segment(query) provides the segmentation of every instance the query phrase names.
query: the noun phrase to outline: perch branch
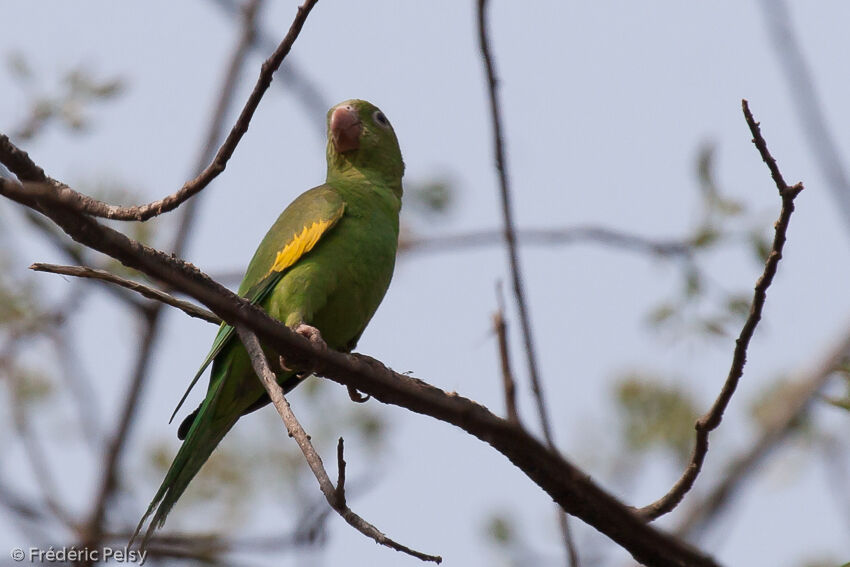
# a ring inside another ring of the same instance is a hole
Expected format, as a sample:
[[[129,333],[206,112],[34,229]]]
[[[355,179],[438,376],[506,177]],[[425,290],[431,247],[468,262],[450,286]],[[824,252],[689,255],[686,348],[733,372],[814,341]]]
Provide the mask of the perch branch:
[[[215,282],[191,265],[139,243],[83,214],[67,209],[51,195],[35,198],[28,188],[7,179],[0,179],[0,194],[23,205],[42,211],[76,241],[110,256],[194,298],[229,323],[243,325],[256,333],[267,344],[286,356],[288,361],[307,363],[327,378],[371,395],[380,402],[395,405],[454,425],[485,442],[504,455],[569,513],[583,520],[629,551],[637,561],[661,567],[712,567],[718,565],[713,559],[678,539],[655,529],[615,498],[593,482],[590,477],[522,429],[496,416],[482,406],[461,396],[448,394],[426,383],[392,371],[379,362],[364,356],[347,355],[330,350],[323,351],[262,311]]]

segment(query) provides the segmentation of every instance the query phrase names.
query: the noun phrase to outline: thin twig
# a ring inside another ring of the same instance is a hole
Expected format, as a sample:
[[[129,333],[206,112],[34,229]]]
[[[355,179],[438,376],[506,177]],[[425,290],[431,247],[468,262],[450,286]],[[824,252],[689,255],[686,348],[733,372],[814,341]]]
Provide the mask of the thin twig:
[[[244,326],[254,331],[267,344],[294,364],[308,365],[327,378],[370,395],[377,401],[398,406],[454,425],[491,446],[504,455],[566,511],[588,523],[628,551],[637,561],[660,567],[714,567],[718,564],[709,556],[686,543],[649,525],[621,502],[596,484],[588,475],[524,430],[498,417],[481,405],[456,394],[449,394],[422,381],[393,371],[378,361],[362,355],[348,355],[316,346],[264,312],[217,283],[188,263],[139,243],[83,214],[67,209],[50,193],[36,199],[24,186],[0,177],[0,194],[18,203],[42,211],[76,241],[110,256],[156,280],[161,281],[200,302],[230,324]]]
[[[493,322],[494,330],[496,334],[500,358],[500,364],[502,372],[502,378],[506,409],[506,413],[508,420],[519,425],[520,421],[516,403],[516,393],[515,383],[511,367],[507,336],[507,327],[504,316],[504,307],[501,286],[501,282],[497,287],[498,309],[493,316]]]
[[[216,148],[221,142],[226,118],[233,101],[242,71],[248,59],[249,53],[256,37],[256,25],[262,2],[261,0],[248,0],[241,8],[241,34],[227,67],[223,78],[219,96],[212,112],[204,143],[198,156],[192,175],[196,177],[203,175],[206,165],[220,158],[216,153]],[[188,200],[183,209],[183,214],[174,239],[172,252],[178,256],[183,256],[196,216],[200,198],[200,194],[198,198]],[[250,114],[245,121],[245,130],[247,130]]]
[[[693,452],[685,471],[669,492],[655,502],[639,510],[640,514],[649,520],[653,520],[673,510],[692,487],[701,469],[708,451],[709,434],[720,425],[725,411],[736,389],[743,372],[748,347],[757,325],[761,318],[767,291],[775,276],[785,242],[790,218],[794,210],[794,199],[804,187],[800,182],[791,187],[786,184],[774,159],[769,152],[758,125],[749,110],[748,103],[744,100],[742,106],[746,121],[753,136],[753,142],[767,166],[779,192],[782,203],[780,215],[775,227],[775,232],[771,250],[766,260],[763,273],[756,283],[749,315],[736,341],[731,368],[722,389],[710,410],[695,423],[696,440]]]
[[[161,199],[144,205],[134,206],[115,206],[70,190],[65,186],[56,187],[57,193],[67,207],[95,216],[118,220],[143,221],[176,208],[182,203],[205,188],[209,183],[223,171],[241,139],[248,129],[251,120],[261,100],[271,83],[273,75],[288,53],[301,30],[311,10],[318,0],[307,0],[298,8],[298,12],[287,34],[274,53],[263,64],[255,86],[235,124],[216,154],[212,162],[195,178],[187,182],[176,192]],[[16,172],[11,165],[7,164],[11,171]]]
[[[331,105],[325,96],[313,77],[291,58],[288,58],[275,77],[279,80],[279,86],[283,88],[287,93],[295,96],[310,117],[323,119],[327,110]],[[272,37],[262,26],[258,24],[255,41],[251,44],[253,49],[262,53],[272,52],[277,44],[277,39]],[[215,4],[231,17],[238,15],[240,8],[236,0],[213,0]],[[325,131],[324,120],[316,120],[317,132],[324,143]]]
[[[346,473],[346,463],[344,459],[344,442],[342,437],[338,438],[337,453],[338,475],[335,493],[336,500],[342,507],[346,505],[345,487]]]
[[[338,446],[339,476],[339,484],[334,486],[324,468],[322,460],[312,445],[309,437],[295,417],[281,387],[277,382],[274,372],[270,369],[264,353],[257,337],[253,332],[237,324],[236,330],[251,359],[254,370],[261,380],[273,404],[278,411],[291,437],[293,437],[304,455],[307,462],[317,479],[321,489],[331,507],[351,526],[380,544],[425,561],[441,563],[442,557],[422,553],[411,549],[392,540],[372,525],[356,514],[346,505],[344,491],[344,461],[342,457],[343,446],[341,438]]]
[[[833,375],[836,369],[850,354],[850,327],[844,337],[814,364],[812,368],[800,374],[801,377],[788,387],[790,394],[780,410],[775,413],[751,447],[729,463],[720,482],[699,499],[691,504],[684,518],[679,522],[676,533],[688,539],[707,525],[727,507],[736,493],[740,492],[744,482],[761,470],[760,463],[794,431],[794,426],[810,407],[813,399]]]
[[[511,195],[503,137],[500,105],[498,94],[495,65],[489,44],[486,13],[488,4],[486,0],[478,0],[477,14],[479,42],[486,73],[493,131],[493,142],[500,187],[500,193],[503,217],[503,231],[508,253],[513,289],[519,314],[529,375],[544,437],[549,447],[555,452],[556,447],[540,379],[528,305],[526,300],[518,250],[516,232],[511,201]],[[570,532],[569,521],[564,511],[559,509],[558,516],[567,555],[569,567],[578,567],[579,561],[575,543]]]
[[[34,263],[29,268],[35,271],[52,273],[76,277],[95,279],[117,285],[136,292],[149,299],[163,303],[179,309],[191,317],[198,318],[219,325],[222,321],[214,314],[189,302],[181,300],[169,294],[162,291],[131,280],[126,279],[106,271],[83,266],[66,266],[42,263]]]

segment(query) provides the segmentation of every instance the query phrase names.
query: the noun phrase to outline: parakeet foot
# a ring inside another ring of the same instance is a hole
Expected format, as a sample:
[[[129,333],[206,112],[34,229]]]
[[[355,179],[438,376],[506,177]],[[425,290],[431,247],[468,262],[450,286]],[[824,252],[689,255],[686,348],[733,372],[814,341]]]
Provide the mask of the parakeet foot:
[[[294,332],[306,338],[315,346],[324,352],[328,348],[321,335],[320,331],[316,328],[306,324],[302,323],[293,329]],[[295,369],[289,367],[286,363],[285,358],[281,355],[279,358],[280,367],[285,371],[294,371]],[[314,372],[310,368],[299,372],[298,376],[301,379],[305,378]]]
[[[298,334],[305,337],[312,343],[323,351],[327,350],[327,346],[322,337],[320,331],[316,328],[307,324],[301,323],[293,330]]]

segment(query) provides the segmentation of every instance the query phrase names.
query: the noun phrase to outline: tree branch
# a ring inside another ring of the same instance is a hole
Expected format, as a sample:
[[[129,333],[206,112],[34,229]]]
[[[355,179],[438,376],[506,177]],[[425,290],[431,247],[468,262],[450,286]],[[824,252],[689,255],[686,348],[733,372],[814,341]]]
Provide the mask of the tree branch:
[[[162,291],[131,280],[126,279],[106,271],[82,266],[65,266],[41,263],[34,263],[29,268],[38,272],[45,272],[77,277],[95,279],[114,284],[136,292],[149,299],[163,303],[179,309],[191,317],[198,318],[219,325],[221,321],[216,315],[189,302],[184,301]]]
[[[58,196],[65,206],[95,216],[118,220],[143,221],[176,208],[182,203],[205,188],[209,183],[223,171],[241,139],[246,132],[260,101],[270,85],[273,75],[289,52],[311,10],[318,0],[307,0],[298,8],[298,12],[287,34],[276,50],[263,64],[255,86],[236,122],[210,164],[195,178],[187,182],[176,192],[156,201],[141,206],[115,206],[78,193],[61,184],[56,187]],[[18,174],[19,168],[27,166],[25,159],[21,164],[14,162],[7,165],[19,178],[38,181],[45,181],[43,171],[31,171],[23,176]],[[6,146],[9,142],[7,136],[0,136],[0,151],[6,152]]]
[[[588,523],[630,552],[638,561],[660,567],[717,566],[714,560],[683,542],[650,526],[615,498],[598,486],[584,473],[522,429],[496,416],[482,406],[459,395],[450,395],[421,381],[392,371],[376,360],[360,355],[349,355],[329,350],[323,351],[264,312],[210,279],[193,266],[135,241],[87,216],[66,208],[48,192],[33,194],[30,189],[7,179],[0,179],[0,194],[29,207],[42,211],[76,241],[110,256],[194,298],[230,324],[242,325],[256,333],[264,343],[281,353],[294,364],[310,365],[327,378],[371,395],[380,402],[395,405],[454,425],[492,446],[504,455],[557,502],[564,510]]]
[[[346,504],[344,491],[345,465],[343,458],[343,444],[340,438],[338,448],[339,474],[338,486],[334,486],[326,472],[321,458],[312,445],[309,437],[294,415],[281,387],[277,382],[275,374],[270,368],[257,336],[251,331],[238,324],[236,330],[251,359],[253,368],[268,393],[272,403],[280,415],[290,436],[294,438],[319,483],[321,489],[331,507],[350,525],[377,543],[425,561],[441,563],[442,557],[425,554],[411,549],[389,538],[374,526],[352,511]]]
[[[757,280],[749,315],[736,341],[731,368],[721,391],[710,410],[695,423],[696,441],[694,449],[685,471],[668,493],[655,502],[639,510],[640,514],[648,519],[653,520],[673,510],[692,487],[701,469],[708,451],[709,433],[718,427],[741,378],[746,360],[747,349],[756,327],[761,318],[767,290],[771,284],[781,258],[791,215],[794,210],[794,199],[804,187],[800,182],[791,187],[786,184],[774,159],[769,152],[760,130],[749,109],[747,101],[743,99],[742,106],[746,121],[753,136],[753,142],[770,171],[779,192],[782,202],[781,212],[775,227],[775,232],[771,250],[767,258],[762,276]]]
[[[701,529],[728,506],[732,498],[741,488],[742,484],[760,470],[758,466],[773,450],[787,438],[800,418],[809,408],[813,399],[823,387],[835,371],[850,354],[850,328],[843,338],[806,372],[801,373],[801,377],[789,389],[793,393],[764,428],[755,443],[727,466],[720,482],[701,498],[691,504],[689,511],[679,524],[675,532],[683,537],[688,538]]]
[[[508,252],[511,277],[520,320],[529,376],[544,437],[551,450],[556,450],[553,434],[540,378],[533,335],[530,312],[526,300],[518,250],[516,232],[511,202],[511,196],[503,138],[500,103],[498,95],[495,65],[489,43],[486,13],[488,4],[487,0],[478,0],[477,20],[480,48],[486,73],[493,131],[493,143],[500,188],[500,192],[503,217],[503,231]],[[569,526],[569,521],[563,510],[558,510],[558,518],[569,566],[578,567],[579,559]]]
[[[504,309],[503,300],[501,292],[501,285],[497,286],[498,305],[498,309],[493,316],[493,324],[497,339],[502,376],[502,380],[506,409],[507,419],[513,423],[520,425],[520,421],[516,401],[516,389],[510,362],[510,356],[507,335],[507,327],[504,316]]]

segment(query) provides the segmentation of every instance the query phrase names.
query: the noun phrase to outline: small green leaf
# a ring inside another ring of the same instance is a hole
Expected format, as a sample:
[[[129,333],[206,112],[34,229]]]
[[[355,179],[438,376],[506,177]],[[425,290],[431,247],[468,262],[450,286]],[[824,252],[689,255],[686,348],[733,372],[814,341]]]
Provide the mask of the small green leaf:
[[[695,234],[691,241],[692,246],[696,248],[706,248],[717,242],[720,236],[719,232],[714,227],[709,225],[705,225]]]
[[[501,546],[509,546],[515,539],[515,529],[511,521],[506,514],[494,514],[487,520],[485,528],[487,535],[492,541]]]
[[[648,315],[649,323],[654,326],[658,326],[666,322],[675,315],[677,314],[678,308],[669,303],[662,303],[652,310]]]

